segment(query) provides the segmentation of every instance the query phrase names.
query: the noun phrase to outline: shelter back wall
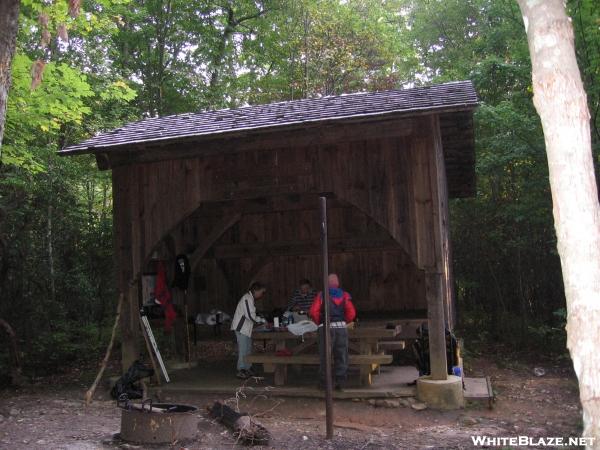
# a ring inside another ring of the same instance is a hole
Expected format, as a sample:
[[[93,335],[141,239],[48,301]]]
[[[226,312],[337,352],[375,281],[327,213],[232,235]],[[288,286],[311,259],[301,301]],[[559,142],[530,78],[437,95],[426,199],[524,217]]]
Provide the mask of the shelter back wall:
[[[311,202],[302,202],[308,206],[312,202],[313,209],[245,215],[216,241],[211,250],[195,265],[190,295],[195,299],[193,312],[203,312],[215,308],[232,311],[239,297],[252,281],[259,280],[268,284],[269,290],[267,298],[263,303],[265,310],[285,306],[292,291],[303,277],[311,279],[315,287],[320,288],[322,284],[321,261],[319,254],[319,221],[316,198],[310,198]],[[356,208],[348,206],[341,207],[339,202],[333,201],[334,207],[329,210],[330,268],[341,276],[344,288],[351,292],[360,311],[389,311],[426,309],[422,276],[408,256],[382,227]],[[211,229],[206,223],[210,218],[199,212],[180,225],[172,234],[177,249],[188,249],[191,253],[198,248],[198,229]],[[166,257],[172,258],[175,253],[173,249]]]
[[[211,246],[237,222],[243,223],[246,206],[254,206],[252,200],[299,195],[306,196],[331,191],[340,202],[362,212],[390,236],[396,245],[392,252],[375,244],[372,257],[353,255],[353,249],[346,249],[345,255],[333,255],[333,268],[341,273],[347,290],[353,290],[362,307],[387,304],[390,297],[386,294],[398,289],[394,298],[409,301],[413,292],[421,293],[420,275],[440,276],[447,291],[450,279],[446,228],[447,188],[443,160],[438,159],[442,150],[439,117],[432,115],[380,122],[377,129],[363,123],[366,132],[360,141],[354,132],[350,142],[344,133],[337,135],[332,128],[328,136],[336,138],[324,143],[317,141],[296,146],[292,139],[287,143],[283,132],[269,146],[237,152],[176,159],[177,143],[165,149],[164,154],[173,153],[173,159],[135,163],[113,167],[116,252],[119,266],[119,285],[132,301],[137,298],[137,283],[130,284],[144,269],[150,255],[159,243],[170,237],[186,219],[212,202],[231,202],[233,210],[223,210],[220,218],[213,221],[211,227],[197,230],[198,242]],[[285,255],[276,252],[265,256],[271,260],[271,268],[263,267],[264,274],[256,273],[268,282],[273,280],[273,302],[278,304],[297,281],[299,270],[289,268],[297,254]],[[242,280],[242,264],[258,264],[244,261],[245,256],[234,262],[215,262],[230,286],[233,279],[240,280],[232,289],[239,292],[246,279]],[[125,339],[128,332],[134,335],[138,332],[137,315],[125,310],[130,322],[124,329]],[[221,241],[224,247],[213,247],[215,261],[228,260],[226,241]],[[264,241],[280,240],[281,226],[264,235]],[[378,277],[384,282],[375,286],[374,277],[358,273],[374,274],[379,266]],[[244,232],[243,226],[231,228],[231,233]],[[319,265],[309,258],[313,274]],[[303,234],[303,227],[289,227]],[[175,252],[186,250],[176,243]],[[132,302],[128,307],[132,312],[137,305]],[[237,240],[234,245],[244,244],[244,240]],[[221,298],[221,293],[215,293],[212,298]],[[278,211],[278,205],[273,204],[272,211]],[[236,294],[228,293],[231,302]]]

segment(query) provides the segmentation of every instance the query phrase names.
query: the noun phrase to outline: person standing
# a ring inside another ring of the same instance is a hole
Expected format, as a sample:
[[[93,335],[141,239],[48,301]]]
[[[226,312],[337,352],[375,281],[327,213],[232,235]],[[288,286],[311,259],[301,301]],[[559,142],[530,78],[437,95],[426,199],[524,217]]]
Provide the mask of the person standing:
[[[336,274],[330,274],[328,278],[328,283],[330,307],[330,319],[331,337],[330,341],[334,363],[335,388],[341,390],[346,381],[348,365],[348,337],[347,324],[353,322],[356,316],[356,311],[349,293],[341,289],[339,279]],[[319,371],[321,388],[325,385],[325,360],[324,329],[323,325],[324,317],[324,305],[322,292],[319,292],[315,298],[309,310],[309,315],[312,319],[319,327],[319,341],[320,369]]]
[[[250,354],[252,350],[252,331],[255,324],[265,323],[265,319],[261,318],[256,315],[255,301],[262,299],[266,291],[266,287],[261,282],[254,282],[247,293],[243,295],[237,305],[232,322],[231,329],[235,332],[238,348],[237,372],[236,376],[241,379],[247,379],[255,374],[252,368],[252,365],[246,362],[246,356]]]
[[[288,304],[288,310],[295,312],[304,312],[308,310],[312,304],[314,299],[316,295],[316,291],[312,288],[311,283],[308,279],[302,279],[299,284],[299,288],[295,289],[290,300]]]

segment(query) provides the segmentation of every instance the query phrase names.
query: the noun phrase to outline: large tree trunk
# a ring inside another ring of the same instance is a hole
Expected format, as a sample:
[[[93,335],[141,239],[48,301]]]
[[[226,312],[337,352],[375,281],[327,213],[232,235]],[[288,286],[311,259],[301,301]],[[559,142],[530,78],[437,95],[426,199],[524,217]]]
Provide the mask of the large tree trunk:
[[[555,225],[566,295],[568,316],[567,329],[568,345],[580,386],[580,399],[583,407],[584,437],[593,437],[595,442],[588,447],[600,448],[600,337],[600,209],[592,155],[588,106],[575,56],[573,31],[562,0],[518,0],[524,19],[532,61],[534,103],[542,122],[548,159]]]
[[[11,326],[4,320],[0,318],[0,328],[4,328],[8,336],[10,344],[9,348],[9,352],[11,359],[11,365],[10,369],[11,373],[11,383],[16,386],[20,386],[23,382],[21,362],[18,347],[16,334]]]
[[[53,306],[56,299],[55,267],[53,242],[54,238],[53,233],[53,198],[48,198],[47,215],[47,227],[46,232],[48,259],[48,264],[50,283],[50,296]],[[48,163],[49,191],[53,196],[53,166],[52,159],[50,156]]]
[[[15,50],[20,2],[19,0],[1,0],[0,3],[0,156],[1,158],[2,137],[3,139],[7,101],[11,78],[11,65]]]

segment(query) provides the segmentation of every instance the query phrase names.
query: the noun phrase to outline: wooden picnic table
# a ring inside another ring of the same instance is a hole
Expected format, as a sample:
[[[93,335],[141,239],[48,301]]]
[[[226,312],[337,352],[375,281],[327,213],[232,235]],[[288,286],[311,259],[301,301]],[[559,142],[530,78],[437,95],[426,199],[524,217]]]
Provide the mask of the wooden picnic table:
[[[318,364],[318,358],[310,357],[306,354],[309,349],[317,344],[318,332],[305,333],[302,337],[287,331],[272,330],[274,331],[258,330],[253,332],[252,336],[254,340],[274,343],[275,352],[286,349],[291,352],[291,356],[276,356],[269,354],[258,354],[248,356],[248,362],[262,363],[266,373],[274,373],[276,385],[286,384],[287,378],[287,366],[291,364]],[[380,341],[392,339],[398,336],[403,328],[398,324],[395,328],[369,327],[348,328],[349,350],[356,355],[350,355],[350,363],[359,365],[360,371],[361,384],[371,384],[371,373],[378,368],[380,364],[390,363],[392,359],[390,355],[379,355],[378,345]]]
[[[381,327],[364,327],[348,328],[348,340],[357,342],[358,346],[350,344],[350,349],[359,354],[372,354],[378,351],[377,345],[380,341],[395,338],[402,332],[402,327],[396,324],[395,328],[389,329]],[[288,331],[272,330],[274,331],[254,331],[252,335],[253,339],[273,342],[275,346],[275,351],[286,349],[291,350],[293,354],[298,354],[303,352],[318,340],[318,332],[305,333],[303,336],[298,336]]]

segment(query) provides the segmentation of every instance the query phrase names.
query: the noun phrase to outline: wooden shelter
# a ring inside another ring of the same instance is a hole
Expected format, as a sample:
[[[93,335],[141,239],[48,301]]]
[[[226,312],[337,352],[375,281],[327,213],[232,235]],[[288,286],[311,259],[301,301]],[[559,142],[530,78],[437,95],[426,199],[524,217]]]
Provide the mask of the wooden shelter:
[[[146,119],[103,134],[61,150],[62,155],[93,153],[101,170],[112,169],[116,260],[118,267],[118,287],[128,298],[123,321],[123,358],[126,365],[139,354],[139,328],[140,276],[149,269],[153,256],[173,263],[176,254],[187,253],[193,269],[188,298],[191,315],[217,308],[230,313],[251,280],[261,280],[270,287],[266,307],[284,307],[300,278],[320,280],[318,194],[329,194],[330,269],[340,275],[343,287],[351,293],[360,315],[375,312],[386,315],[429,310],[431,324],[443,335],[444,322],[452,328],[454,317],[447,199],[475,195],[473,113],[478,101],[471,82],[466,81],[409,89],[318,98]]]

